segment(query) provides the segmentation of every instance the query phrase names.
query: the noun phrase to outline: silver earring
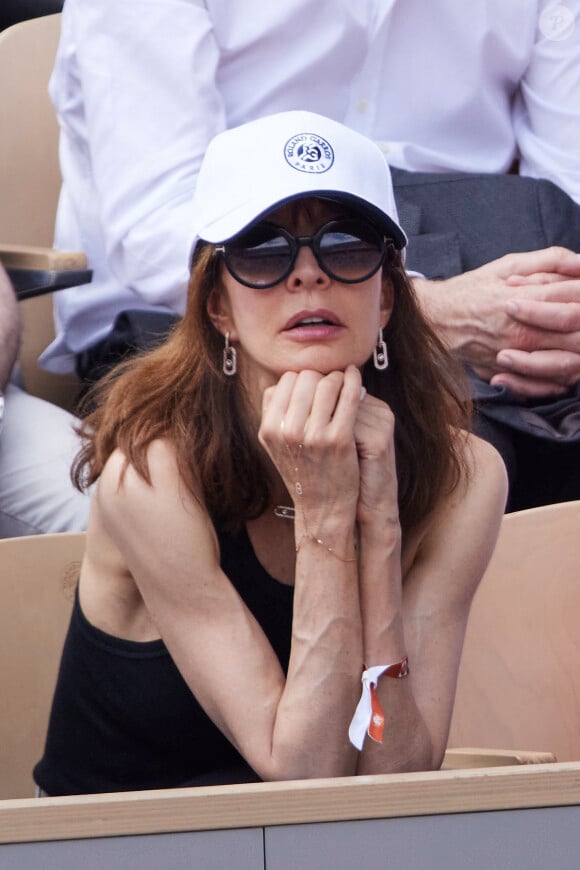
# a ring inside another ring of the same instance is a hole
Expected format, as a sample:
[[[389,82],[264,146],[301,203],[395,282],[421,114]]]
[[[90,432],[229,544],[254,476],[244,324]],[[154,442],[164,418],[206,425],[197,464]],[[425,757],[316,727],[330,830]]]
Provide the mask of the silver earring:
[[[384,341],[382,329],[379,329],[377,342],[373,350],[373,359],[374,365],[377,370],[384,370],[388,368],[388,355],[386,342]]]
[[[229,332],[226,332],[225,337],[225,345],[223,351],[223,364],[222,366],[224,374],[228,376],[232,376],[236,374],[237,370],[237,349],[229,344]]]

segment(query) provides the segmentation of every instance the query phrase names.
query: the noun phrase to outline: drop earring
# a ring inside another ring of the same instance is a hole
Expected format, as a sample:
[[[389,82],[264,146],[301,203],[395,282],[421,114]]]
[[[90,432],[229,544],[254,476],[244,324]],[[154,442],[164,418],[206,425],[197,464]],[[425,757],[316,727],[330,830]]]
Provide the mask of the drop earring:
[[[229,332],[226,332],[225,337],[225,345],[223,351],[223,362],[222,366],[224,374],[228,376],[232,376],[236,374],[237,370],[237,352],[235,348],[229,344]]]
[[[378,370],[384,370],[388,368],[388,355],[386,342],[384,341],[382,329],[379,329],[377,341],[373,351],[373,359],[374,367]]]

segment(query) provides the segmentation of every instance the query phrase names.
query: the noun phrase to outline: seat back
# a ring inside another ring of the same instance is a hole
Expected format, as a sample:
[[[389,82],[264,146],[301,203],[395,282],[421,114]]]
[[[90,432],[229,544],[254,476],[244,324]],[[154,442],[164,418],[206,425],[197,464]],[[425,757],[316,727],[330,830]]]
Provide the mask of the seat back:
[[[0,240],[3,244],[28,245],[51,247],[53,243],[55,216],[61,182],[58,158],[58,126],[54,109],[48,95],[47,86],[53,66],[60,33],[60,13],[19,22],[0,33],[0,81],[10,84],[0,89]],[[76,380],[44,372],[37,364],[38,355],[54,338],[51,294],[19,303],[24,325],[20,363],[24,384],[28,392],[70,407],[72,396],[77,388]]]
[[[0,800],[31,797],[34,791],[32,768],[41,757],[62,648],[70,616],[76,581],[85,546],[86,534],[82,532],[39,535],[0,540],[0,729]],[[579,681],[577,630],[566,642],[575,649],[576,658],[560,662],[570,682],[562,691],[551,690],[548,677],[534,675],[532,701],[524,698],[517,716],[509,706],[510,695],[525,689],[519,685],[521,661],[526,662],[526,647],[520,652],[516,645],[528,643],[530,639],[515,632],[513,641],[516,667],[511,676],[499,685],[498,697],[494,679],[486,679],[489,673],[486,663],[499,652],[482,630],[489,630],[489,625],[480,627],[481,601],[476,601],[466,644],[466,655],[462,667],[453,727],[456,746],[492,747],[493,753],[471,750],[447,752],[445,766],[450,768],[545,762],[553,759],[549,756],[520,751],[521,747],[542,752],[542,746],[566,756],[565,739],[572,755],[579,744],[577,719],[580,692],[576,691],[576,698],[563,697],[567,688],[572,692]],[[559,703],[556,711],[570,710],[576,717],[562,738],[558,712],[545,719],[537,737],[527,721],[539,705],[546,708],[552,703]],[[503,620],[509,630],[518,617],[518,612]],[[568,627],[577,622],[578,608],[575,613],[569,612]],[[504,661],[503,641],[500,636],[500,666]],[[547,649],[551,635],[547,635],[540,643]],[[578,502],[573,522],[578,523],[580,512]],[[564,594],[561,609],[572,603]],[[487,707],[490,715],[481,716]]]
[[[536,508],[506,515],[503,520],[497,547],[474,599],[469,619],[460,670],[449,743],[450,747],[468,746],[549,751],[560,761],[580,760],[580,501]]]
[[[63,643],[69,621],[78,567],[84,551],[85,533],[58,533],[0,540],[0,696],[2,700],[0,711],[0,799],[30,797],[34,794],[32,768],[42,754],[50,707]]]
[[[54,110],[47,93],[48,82],[53,65],[60,32],[60,14],[23,21],[0,32],[0,80],[9,85],[0,89],[0,175],[2,195],[0,202],[0,238],[3,242],[49,246],[53,244],[54,218],[60,186],[60,175],[58,165],[58,127]]]

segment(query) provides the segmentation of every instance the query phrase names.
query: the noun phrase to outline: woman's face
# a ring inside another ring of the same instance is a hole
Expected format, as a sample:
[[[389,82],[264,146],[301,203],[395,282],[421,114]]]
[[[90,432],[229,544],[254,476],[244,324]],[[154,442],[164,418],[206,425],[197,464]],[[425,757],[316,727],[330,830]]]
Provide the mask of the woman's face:
[[[261,391],[278,380],[284,372],[310,369],[325,374],[335,370],[343,370],[351,363],[361,367],[371,355],[380,327],[386,326],[392,307],[392,288],[384,283],[381,269],[365,281],[353,284],[342,283],[329,277],[321,268],[310,248],[301,246],[291,274],[269,289],[253,289],[237,281],[222,263],[221,274],[222,288],[213,294],[209,304],[210,317],[223,336],[228,332],[230,343],[236,346],[239,372],[248,389],[257,388]],[[318,199],[310,199],[287,205],[269,214],[266,219],[298,236],[312,235],[327,222],[345,215],[341,205]]]

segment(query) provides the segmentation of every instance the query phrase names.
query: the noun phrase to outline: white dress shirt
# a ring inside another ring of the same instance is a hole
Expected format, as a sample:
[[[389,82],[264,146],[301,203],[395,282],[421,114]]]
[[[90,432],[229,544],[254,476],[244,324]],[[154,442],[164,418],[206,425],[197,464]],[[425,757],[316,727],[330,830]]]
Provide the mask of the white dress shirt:
[[[62,36],[50,90],[61,124],[61,162],[64,181],[57,219],[56,246],[84,250],[95,275],[92,284],[56,293],[57,338],[41,358],[46,369],[63,372],[74,368],[74,354],[106,336],[117,313],[130,307],[184,311],[192,223],[191,202],[197,172],[208,141],[218,131],[265,114],[291,109],[305,109],[325,114],[350,125],[379,142],[390,164],[412,170],[506,172],[518,156],[521,174],[552,179],[580,202],[580,0],[411,0],[122,0],[65,0]],[[256,141],[256,160],[260,160],[260,143]]]

